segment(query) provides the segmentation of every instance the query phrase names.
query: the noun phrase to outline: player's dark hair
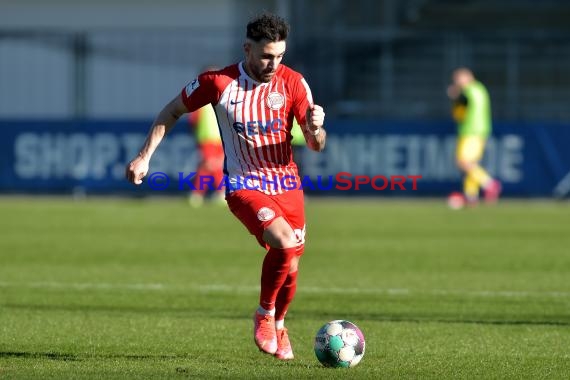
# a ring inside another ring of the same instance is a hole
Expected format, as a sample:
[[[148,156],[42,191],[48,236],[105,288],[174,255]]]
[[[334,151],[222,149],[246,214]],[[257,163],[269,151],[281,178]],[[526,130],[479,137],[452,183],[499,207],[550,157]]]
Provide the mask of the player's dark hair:
[[[276,42],[286,40],[289,32],[289,25],[284,19],[276,15],[268,13],[263,13],[250,21],[247,25],[247,38],[257,42],[265,39],[272,42]]]

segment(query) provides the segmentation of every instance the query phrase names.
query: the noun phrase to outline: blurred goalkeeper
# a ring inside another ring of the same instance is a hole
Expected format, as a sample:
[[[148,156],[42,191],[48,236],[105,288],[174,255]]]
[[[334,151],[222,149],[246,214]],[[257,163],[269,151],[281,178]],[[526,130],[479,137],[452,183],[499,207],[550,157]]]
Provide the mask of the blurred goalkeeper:
[[[263,14],[248,23],[244,48],[245,60],[220,70],[202,73],[182,90],[158,115],[140,152],[127,166],[126,175],[129,181],[138,185],[147,174],[151,157],[166,134],[184,113],[193,112],[208,104],[212,105],[216,114],[224,149],[224,172],[226,181],[226,200],[230,209],[266,251],[261,270],[261,287],[258,307],[254,314],[254,341],[259,349],[282,360],[294,359],[293,352],[284,323],[285,316],[296,292],[299,261],[304,251],[305,233],[305,221],[303,191],[297,186],[291,186],[291,182],[300,183],[297,167],[293,159],[291,143],[291,131],[294,118],[301,124],[307,146],[317,152],[325,148],[326,134],[323,126],[325,113],[322,107],[314,104],[309,86],[301,74],[282,64],[289,27],[283,19],[271,14]]]
[[[452,115],[457,124],[458,134],[456,153],[456,161],[459,168],[464,174],[463,192],[467,203],[472,206],[478,204],[480,189],[483,190],[485,202],[492,203],[497,201],[501,191],[501,185],[499,181],[492,178],[480,164],[487,140],[492,130],[491,109],[489,95],[484,85],[475,78],[471,70],[467,68],[457,68],[452,75],[452,82],[447,91],[448,95],[453,102]]]

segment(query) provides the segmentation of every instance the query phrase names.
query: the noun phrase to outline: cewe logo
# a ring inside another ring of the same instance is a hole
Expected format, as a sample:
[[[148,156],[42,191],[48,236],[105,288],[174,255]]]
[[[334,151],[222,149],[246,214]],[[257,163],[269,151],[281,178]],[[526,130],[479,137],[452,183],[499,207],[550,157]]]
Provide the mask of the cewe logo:
[[[271,133],[277,133],[283,129],[284,125],[283,121],[279,118],[274,119],[266,121],[265,124],[262,120],[250,121],[244,123],[240,122],[234,122],[233,125],[234,130],[239,134],[243,134],[247,136],[264,135]]]

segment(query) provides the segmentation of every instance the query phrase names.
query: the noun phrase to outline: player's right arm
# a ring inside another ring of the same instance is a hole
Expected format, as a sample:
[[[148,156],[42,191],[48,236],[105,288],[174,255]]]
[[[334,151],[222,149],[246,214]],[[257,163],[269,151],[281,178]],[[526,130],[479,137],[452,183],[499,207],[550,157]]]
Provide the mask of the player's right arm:
[[[165,106],[160,112],[153,123],[141,149],[135,158],[127,165],[126,174],[128,181],[136,185],[140,185],[143,179],[146,175],[149,169],[149,162],[154,152],[164,137],[174,126],[176,122],[182,115],[188,111],[182,99],[182,95],[178,95]]]
[[[193,112],[205,105],[211,103],[215,103],[219,98],[218,89],[215,82],[213,73],[208,72],[200,75],[185,87],[180,94],[167,104],[160,112],[156,118],[138,155],[127,165],[126,172],[126,176],[129,182],[139,186],[149,169],[149,162],[154,152],[164,137],[174,126],[177,120],[184,114],[188,112]]]

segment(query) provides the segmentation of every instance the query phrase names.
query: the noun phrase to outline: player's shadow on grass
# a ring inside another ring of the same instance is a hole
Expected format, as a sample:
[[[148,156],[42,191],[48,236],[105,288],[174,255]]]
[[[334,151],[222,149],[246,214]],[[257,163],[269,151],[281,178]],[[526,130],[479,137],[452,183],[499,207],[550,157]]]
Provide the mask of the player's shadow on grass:
[[[17,309],[80,312],[129,313],[168,314],[172,317],[185,318],[196,318],[203,317],[223,319],[250,319],[249,314],[240,313],[234,309],[212,308],[181,307],[177,308],[158,306],[83,305],[52,305],[16,304],[4,304],[3,307]],[[542,316],[536,315],[536,318],[529,317],[517,319],[514,315],[506,315],[502,318],[496,317],[460,318],[452,313],[448,314],[416,314],[400,315],[373,313],[349,312],[347,317],[357,320],[365,320],[395,322],[430,323],[476,324],[489,325],[517,325],[570,326],[568,315],[553,315],[546,319]],[[317,317],[323,320],[331,320],[338,319],[338,313],[331,313],[313,310],[295,310],[290,315],[299,318],[313,319]]]
[[[194,316],[203,316],[212,317],[212,308],[203,309],[192,307],[177,307],[155,306],[136,306],[114,305],[69,305],[47,304],[3,304],[2,307],[7,308],[30,310],[60,311],[79,312],[88,313],[92,312],[99,313],[132,313],[161,314],[168,313],[175,316],[179,314],[181,317]],[[229,312],[235,314],[235,312],[221,309],[218,314],[227,317]]]
[[[567,315],[561,316],[552,316],[549,320],[541,319],[538,315],[536,319],[525,318],[527,319],[516,319],[511,316],[507,316],[503,319],[493,318],[458,318],[452,315],[444,316],[440,314],[436,314],[430,315],[426,314],[422,315],[398,315],[365,313],[353,313],[349,312],[347,318],[355,320],[364,320],[394,322],[425,323],[471,324],[492,325],[517,325],[570,326],[570,322]],[[324,320],[331,320],[338,319],[338,313],[316,312],[312,310],[309,312],[298,311],[293,314],[298,318],[308,318],[313,319],[317,316]]]
[[[45,359],[67,361],[75,361],[80,360],[77,355],[61,353],[51,352],[30,352],[8,351],[2,351],[0,354],[0,358],[23,358],[28,359],[32,358],[37,359]]]
[[[37,359],[44,359],[62,361],[78,361],[96,358],[124,359],[133,360],[142,360],[155,359],[166,360],[185,359],[190,357],[186,354],[182,355],[146,355],[124,354],[73,354],[53,352],[34,352],[12,351],[0,351],[0,358],[14,358]]]

